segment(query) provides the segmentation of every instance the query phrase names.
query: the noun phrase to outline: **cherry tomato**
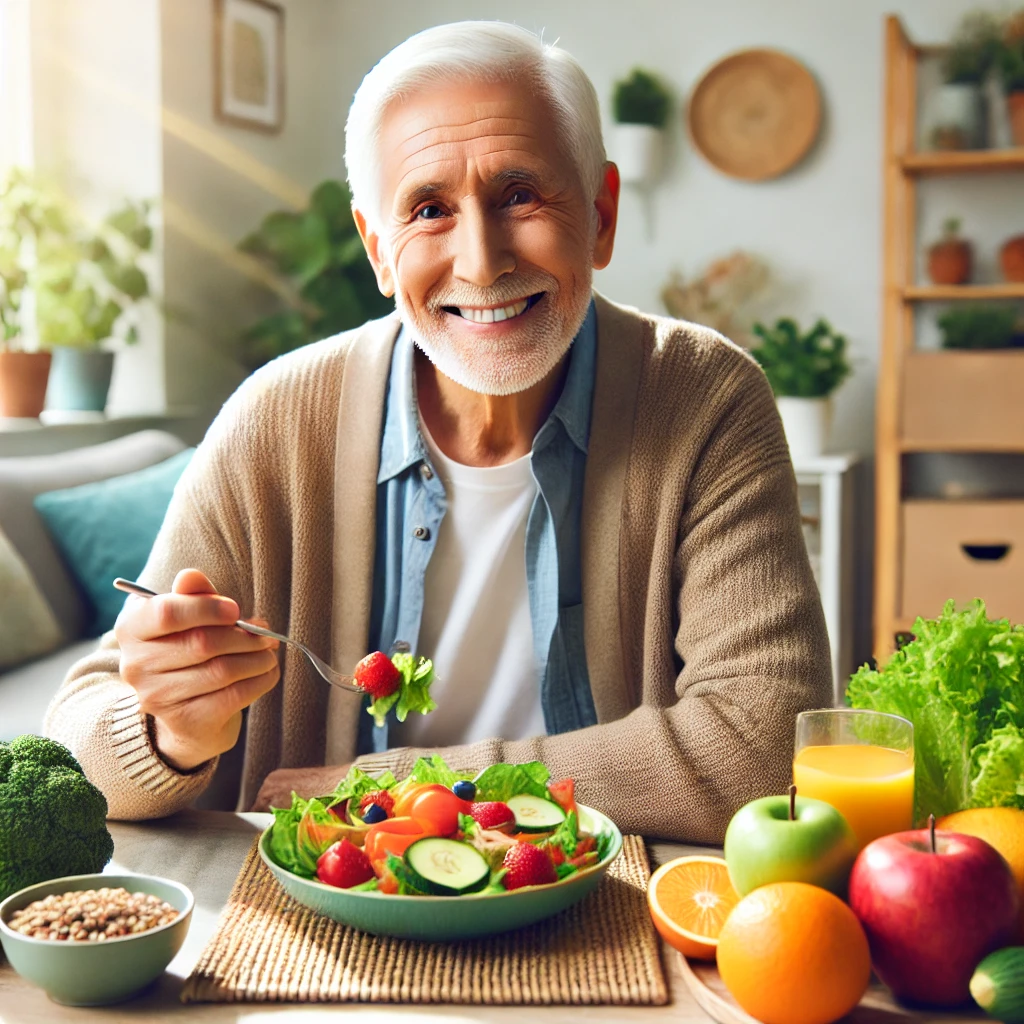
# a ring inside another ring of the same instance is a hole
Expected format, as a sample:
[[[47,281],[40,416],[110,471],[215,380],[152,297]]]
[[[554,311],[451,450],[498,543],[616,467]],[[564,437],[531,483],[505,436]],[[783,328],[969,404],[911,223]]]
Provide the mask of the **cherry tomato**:
[[[401,857],[410,845],[427,834],[421,824],[410,817],[395,817],[373,826],[367,831],[363,850],[374,866],[385,861],[389,853]]]
[[[437,786],[421,792],[416,797],[409,810],[410,816],[422,824],[425,831],[432,835],[443,836],[453,835],[458,829],[458,814],[470,814],[471,802],[460,799],[450,790],[445,787]]]

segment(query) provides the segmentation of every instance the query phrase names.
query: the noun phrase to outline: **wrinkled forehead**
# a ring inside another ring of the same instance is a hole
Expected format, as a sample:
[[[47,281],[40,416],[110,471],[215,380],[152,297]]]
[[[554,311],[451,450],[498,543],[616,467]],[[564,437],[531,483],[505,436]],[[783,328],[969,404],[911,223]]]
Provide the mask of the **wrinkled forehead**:
[[[514,167],[521,167],[537,177],[560,181],[574,176],[574,169],[558,130],[558,116],[547,94],[525,73],[514,81],[490,82],[470,79],[427,86],[392,101],[383,115],[379,143],[382,209],[387,217],[402,195],[429,182],[456,190],[469,186],[470,176],[478,183]]]

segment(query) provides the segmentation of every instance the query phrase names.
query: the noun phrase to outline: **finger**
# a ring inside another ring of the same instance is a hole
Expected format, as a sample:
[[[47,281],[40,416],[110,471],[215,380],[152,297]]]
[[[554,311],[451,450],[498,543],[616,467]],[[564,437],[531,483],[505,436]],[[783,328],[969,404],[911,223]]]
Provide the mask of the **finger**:
[[[252,652],[223,655],[187,669],[155,675],[147,675],[144,682],[135,683],[130,672],[126,680],[140,693],[140,703],[148,713],[161,714],[177,706],[227,689],[242,681],[279,671],[277,656],[272,650],[263,650]],[[232,706],[230,713],[240,709]]]
[[[276,663],[270,671],[257,676],[241,680],[216,695],[225,702],[225,707],[230,708],[232,715],[250,706],[276,686],[280,679],[280,667]]]
[[[133,670],[140,678],[191,669],[222,656],[268,650],[275,650],[280,646],[277,640],[250,633],[235,626],[209,626],[190,629],[151,639],[140,645],[138,652],[133,652]]]
[[[204,626],[224,626],[234,623],[239,617],[238,605],[231,599],[217,594],[171,594],[162,594],[150,599],[130,597],[115,632],[120,642],[132,639],[145,641]]]

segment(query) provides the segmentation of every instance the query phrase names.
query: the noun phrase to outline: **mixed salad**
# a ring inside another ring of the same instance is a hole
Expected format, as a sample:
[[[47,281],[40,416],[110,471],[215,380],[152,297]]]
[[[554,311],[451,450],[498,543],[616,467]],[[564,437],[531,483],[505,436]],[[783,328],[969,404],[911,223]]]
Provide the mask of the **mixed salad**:
[[[459,896],[471,893],[501,893],[529,886],[552,884],[603,860],[612,841],[608,833],[586,834],[580,827],[572,778],[553,781],[543,763],[495,764],[474,775],[452,771],[437,754],[417,760],[409,777],[399,782],[390,772],[374,778],[354,766],[331,796],[306,800],[294,794],[290,809],[272,809],[275,817],[267,851],[275,863],[294,874],[344,889],[421,896]]]

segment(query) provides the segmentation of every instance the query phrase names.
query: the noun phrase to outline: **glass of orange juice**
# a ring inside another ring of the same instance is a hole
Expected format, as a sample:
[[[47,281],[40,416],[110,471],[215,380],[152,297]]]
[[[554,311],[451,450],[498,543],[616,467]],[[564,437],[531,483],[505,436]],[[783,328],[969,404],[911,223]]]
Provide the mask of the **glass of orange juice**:
[[[913,828],[914,774],[913,724],[908,720],[896,715],[856,709],[824,709],[799,713],[797,717],[793,780],[799,794],[829,802],[847,818],[861,848],[880,836]]]

